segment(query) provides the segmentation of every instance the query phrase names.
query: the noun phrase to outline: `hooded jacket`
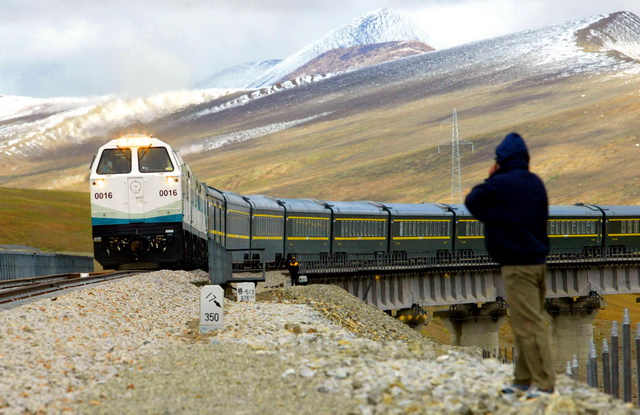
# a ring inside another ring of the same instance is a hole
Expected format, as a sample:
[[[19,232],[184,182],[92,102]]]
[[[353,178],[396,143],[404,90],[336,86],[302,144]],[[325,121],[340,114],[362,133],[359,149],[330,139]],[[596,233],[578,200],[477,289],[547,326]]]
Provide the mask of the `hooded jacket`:
[[[465,200],[465,205],[475,218],[485,223],[485,242],[490,256],[501,265],[532,265],[544,263],[549,252],[549,245],[547,233],[548,201],[546,190],[541,179],[529,171],[529,154],[525,143],[521,136],[516,133],[510,133],[496,149],[496,161],[499,167],[497,171],[481,184],[474,187]]]

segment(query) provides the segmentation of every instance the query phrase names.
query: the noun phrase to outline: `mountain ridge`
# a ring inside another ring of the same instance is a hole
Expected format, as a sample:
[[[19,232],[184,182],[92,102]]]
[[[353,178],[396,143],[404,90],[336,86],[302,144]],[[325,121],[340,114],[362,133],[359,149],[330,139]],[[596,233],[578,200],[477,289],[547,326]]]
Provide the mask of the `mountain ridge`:
[[[429,37],[411,21],[409,17],[389,9],[379,9],[358,17],[350,22],[331,31],[322,38],[309,44],[286,58],[281,62],[263,73],[245,87],[250,88],[258,88],[267,86],[281,80],[301,66],[325,52],[334,49],[359,45],[381,43],[391,41],[417,40],[429,44]]]
[[[339,73],[398,59],[423,53],[431,52],[436,50],[425,43],[417,41],[393,41],[384,43],[360,45],[330,50],[316,57],[283,78],[278,82],[283,82],[290,79],[294,79],[306,75],[334,73]]]
[[[627,12],[602,15],[390,61],[331,76],[310,77],[249,91],[234,91],[206,96],[202,91],[186,94],[180,105],[166,105],[172,94],[155,99],[153,106],[164,109],[155,114],[152,108],[136,116],[134,108],[150,108],[145,99],[98,104],[78,117],[64,111],[56,116],[66,119],[49,126],[42,117],[37,123],[3,117],[0,123],[0,162],[5,168],[0,183],[17,187],[86,189],[86,166],[96,148],[119,132],[150,132],[181,150],[198,146],[196,151],[185,153],[185,159],[201,179],[216,187],[243,193],[260,193],[286,197],[314,197],[335,200],[371,199],[405,201],[445,201],[450,162],[436,155],[435,146],[450,142],[449,122],[452,108],[458,108],[461,136],[476,143],[476,153],[462,155],[467,183],[482,179],[493,147],[503,131],[519,130],[528,141],[557,201],[601,195],[602,200],[640,200],[640,184],[628,166],[616,167],[617,161],[633,165],[632,152],[621,150],[640,142],[640,125],[634,116],[639,89],[640,62],[618,53],[616,49],[634,50],[639,18]],[[602,172],[617,171],[627,179],[609,183]],[[18,151],[7,155],[6,137]],[[606,32],[608,44],[596,45]],[[25,130],[35,139],[22,141]],[[422,182],[427,182],[429,190],[422,190]],[[116,118],[114,111],[127,115]],[[596,37],[588,38],[579,34],[586,33]],[[580,166],[580,158],[589,165]]]

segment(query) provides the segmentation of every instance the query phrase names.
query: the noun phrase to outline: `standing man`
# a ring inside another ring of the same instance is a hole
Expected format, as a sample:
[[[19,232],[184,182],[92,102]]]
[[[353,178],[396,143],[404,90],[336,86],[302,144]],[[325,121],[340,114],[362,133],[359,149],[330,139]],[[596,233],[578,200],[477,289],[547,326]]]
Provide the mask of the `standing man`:
[[[299,269],[299,264],[295,256],[292,256],[289,261],[287,267],[290,273],[291,283],[292,287],[298,285]]]
[[[546,256],[550,252],[547,233],[548,201],[546,190],[541,179],[529,171],[529,155],[525,142],[518,133],[510,133],[496,149],[496,162],[491,169],[485,182],[474,187],[464,202],[475,218],[485,223],[485,242],[490,256],[500,264],[502,277],[511,311],[510,322],[519,354],[515,365],[513,385],[503,388],[503,393],[518,393],[527,392],[527,398],[534,398],[554,392],[554,376],[552,356],[549,341],[548,326],[543,307],[545,298]]]

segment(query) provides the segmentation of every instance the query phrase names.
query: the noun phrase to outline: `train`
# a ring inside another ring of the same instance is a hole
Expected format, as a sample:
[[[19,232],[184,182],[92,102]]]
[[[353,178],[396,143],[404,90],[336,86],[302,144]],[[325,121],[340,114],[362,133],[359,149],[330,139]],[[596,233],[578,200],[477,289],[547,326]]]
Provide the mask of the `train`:
[[[90,186],[92,232],[95,260],[106,269],[136,269],[175,268],[190,269],[206,267],[208,230],[207,189],[183,161],[180,155],[164,142],[151,136],[136,134],[113,139],[99,148],[91,163]]]
[[[95,258],[105,269],[156,268],[183,269],[208,268],[208,245],[211,240],[231,251],[234,268],[264,267],[281,269],[292,256],[312,254],[336,258],[353,254],[393,255],[401,259],[416,253],[443,260],[486,255],[483,223],[475,219],[463,205],[436,203],[385,203],[373,201],[330,201],[311,199],[278,198],[264,195],[244,195],[211,187],[198,180],[176,151],[160,139],[144,135],[126,135],[101,146],[92,162],[90,175],[92,230]],[[615,206],[579,203],[574,205],[553,205],[549,207],[548,232],[552,253],[597,255],[603,252],[635,252],[640,246],[640,206]]]

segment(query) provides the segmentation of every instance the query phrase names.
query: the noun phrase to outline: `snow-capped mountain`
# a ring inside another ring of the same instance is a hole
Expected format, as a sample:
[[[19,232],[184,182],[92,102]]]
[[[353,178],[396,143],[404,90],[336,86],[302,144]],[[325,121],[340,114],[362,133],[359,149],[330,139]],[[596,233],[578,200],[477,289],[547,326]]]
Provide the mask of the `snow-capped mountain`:
[[[232,92],[228,90],[209,89],[192,91],[172,91],[144,98],[116,98],[108,96],[88,98],[62,98],[40,99],[11,96],[0,96],[0,165],[3,158],[19,156],[26,158],[36,157],[57,147],[67,144],[78,145],[93,137],[108,136],[112,131],[134,125],[144,125],[163,117],[183,110],[188,107],[211,101]]]
[[[636,16],[630,13],[615,13],[602,18],[596,23],[576,32],[577,43],[582,46],[588,51],[594,51],[601,52],[614,51],[636,60],[640,60],[640,19]]]
[[[311,60],[324,53],[333,49],[349,47],[359,45],[374,44],[395,41],[417,40],[429,44],[429,38],[409,17],[396,11],[388,9],[380,9],[359,17],[348,23],[332,31],[321,39],[310,44],[288,57],[278,64],[263,73],[245,87],[250,88],[258,88],[270,85],[280,80]]]
[[[263,73],[269,70],[281,62],[281,60],[270,60],[266,61],[245,63],[228,68],[215,74],[203,81],[195,85],[195,89],[221,88],[226,89],[240,89],[246,86]]]
[[[292,73],[287,75],[286,79],[294,79],[305,75],[316,74],[336,74],[405,57],[435,51],[432,47],[422,42],[416,41],[397,41],[375,44],[359,45],[345,48],[333,49],[318,56],[297,69]],[[284,78],[280,81],[287,81]]]
[[[500,94],[482,98],[497,101],[491,110],[500,111],[500,105],[524,102],[529,98],[520,95],[520,86],[537,85],[551,92],[560,80],[610,74],[617,78],[636,79],[640,71],[640,18],[630,13],[622,12],[574,21],[398,59],[335,75],[306,77],[249,91],[223,90],[173,91],[147,98],[121,99],[109,97],[39,100],[29,98],[0,96],[0,165],[6,166],[0,182],[20,186],[36,186],[27,181],[32,171],[45,172],[58,159],[77,170],[78,184],[87,170],[77,160],[85,164],[97,146],[120,132],[151,132],[189,154],[207,158],[207,150],[271,134],[280,138],[287,129],[301,128],[344,118],[356,126],[371,116],[385,115],[387,120],[403,116],[403,109],[437,96],[452,94],[466,103],[475,100],[465,92],[476,87],[500,88]],[[37,181],[37,186],[60,186],[46,183],[47,178]],[[579,88],[599,88],[590,80]],[[333,135],[340,136],[340,126],[331,125]],[[414,120],[403,120],[403,128],[410,128]],[[443,109],[425,107],[428,111],[437,112]],[[545,99],[546,94],[538,94],[534,99]],[[353,129],[348,134],[360,134],[360,129]],[[392,138],[394,131],[384,132]],[[367,137],[377,134],[372,130]]]

